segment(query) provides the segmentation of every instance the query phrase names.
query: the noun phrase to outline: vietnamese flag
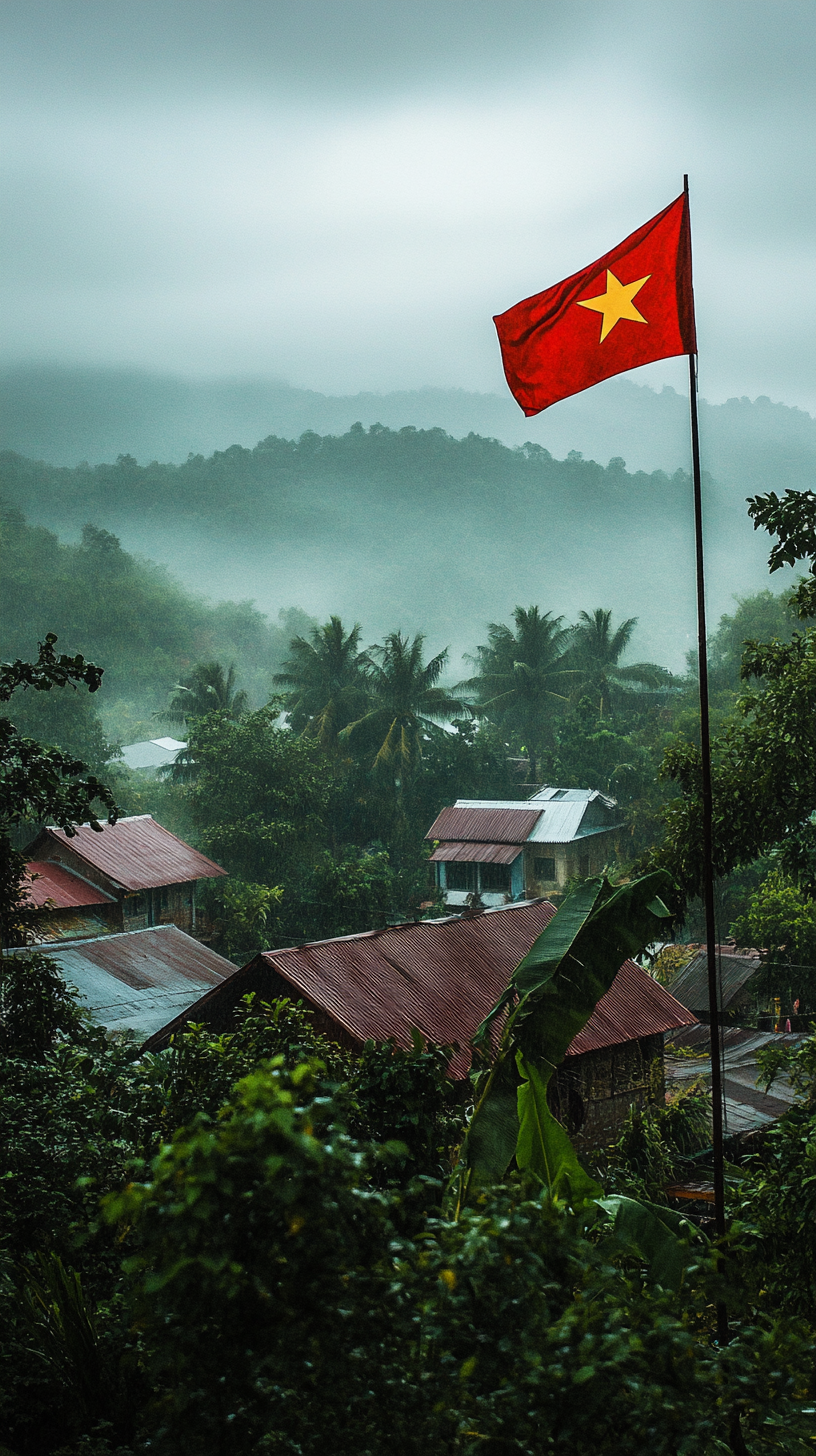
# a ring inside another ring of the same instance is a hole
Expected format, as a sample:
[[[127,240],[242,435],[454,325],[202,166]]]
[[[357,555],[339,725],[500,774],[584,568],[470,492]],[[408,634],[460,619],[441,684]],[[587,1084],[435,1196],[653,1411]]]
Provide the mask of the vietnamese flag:
[[[571,277],[519,303],[495,318],[508,387],[527,416],[534,415],[556,402],[614,375],[666,357],[696,353],[688,198],[686,192],[610,252]]]

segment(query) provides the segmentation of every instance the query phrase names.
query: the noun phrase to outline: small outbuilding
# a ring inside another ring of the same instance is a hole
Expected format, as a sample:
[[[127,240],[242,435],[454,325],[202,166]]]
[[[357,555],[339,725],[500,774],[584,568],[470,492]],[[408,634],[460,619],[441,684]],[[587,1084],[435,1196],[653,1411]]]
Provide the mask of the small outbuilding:
[[[142,773],[146,776],[155,776],[158,770],[172,767],[181,751],[187,748],[187,742],[164,736],[151,740],[142,741],[123,746],[121,752],[121,758],[130,770]],[[114,764],[120,760],[111,760]]]
[[[312,1009],[317,1029],[351,1050],[359,1050],[368,1039],[389,1040],[409,1049],[414,1028],[430,1041],[457,1046],[448,1069],[453,1079],[465,1079],[471,1067],[471,1038],[508,983],[512,973],[556,911],[551,903],[537,899],[461,917],[413,923],[260,954],[147,1041],[147,1049],[160,1049],[190,1020],[227,1030],[242,997],[252,992],[265,1000],[294,996]],[[552,1087],[554,1109],[581,1145],[601,1145],[614,1136],[630,1106],[663,1097],[663,1040],[665,1032],[693,1024],[696,1019],[638,965],[627,959],[581,1033],[575,1039]]]
[[[44,827],[26,850],[30,897],[49,912],[43,939],[57,939],[84,934],[139,930],[169,923],[194,934],[197,928],[196,887],[199,880],[225,876],[228,872],[157,822],[151,815],[125,817],[95,832],[88,823],[78,827],[72,836],[55,826]]]

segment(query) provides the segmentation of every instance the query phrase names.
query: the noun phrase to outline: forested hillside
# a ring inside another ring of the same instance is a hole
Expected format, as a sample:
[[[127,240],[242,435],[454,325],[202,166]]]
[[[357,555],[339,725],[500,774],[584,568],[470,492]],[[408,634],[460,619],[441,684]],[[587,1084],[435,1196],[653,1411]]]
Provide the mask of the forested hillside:
[[[0,492],[34,521],[63,532],[78,533],[87,521],[119,535],[124,546],[159,559],[196,592],[253,599],[270,615],[295,603],[313,617],[338,611],[345,617],[367,620],[374,635],[393,629],[435,630],[434,647],[452,647],[453,658],[472,647],[473,624],[506,616],[518,601],[549,599],[569,614],[585,607],[589,580],[615,613],[640,617],[645,655],[679,669],[694,632],[693,565],[689,479],[684,472],[630,473],[620,458],[603,467],[574,453],[560,462],[535,443],[514,449],[472,433],[460,441],[440,431],[356,426],[340,437],[304,433],[297,442],[270,435],[251,450],[238,446],[176,464],[141,465],[125,454],[114,464],[58,468],[8,453],[0,457]],[[764,551],[746,516],[743,491],[708,480],[706,494],[711,614],[729,610],[734,594],[744,595],[767,581]]]
[[[395,430],[408,423],[422,429],[440,427],[458,438],[472,431],[512,446],[533,440],[561,458],[574,448],[605,462],[612,456],[624,456],[632,469],[673,471],[687,465],[690,453],[686,386],[655,388],[629,377],[613,379],[526,420],[508,392],[484,393],[438,388],[333,396],[261,378],[186,378],[131,368],[75,368],[53,365],[8,366],[0,370],[0,448],[63,465],[114,459],[120,453],[132,453],[141,463],[155,458],[181,463],[190,452],[206,454],[234,443],[246,446],[271,433],[294,439],[309,429],[323,435],[345,433],[356,420],[367,427],[378,422]],[[760,490],[770,485],[806,487],[816,463],[816,421],[804,410],[761,398],[742,397],[717,404],[699,401],[705,465],[722,482]]]
[[[29,730],[97,762],[101,751],[95,734],[88,740],[90,718],[99,708],[108,738],[125,742],[170,731],[149,715],[166,706],[170,690],[195,662],[212,658],[233,661],[253,707],[264,703],[272,692],[272,674],[284,656],[290,637],[308,624],[302,612],[286,613],[275,626],[248,602],[211,603],[184,590],[161,565],[127,554],[114,536],[99,527],[85,526],[79,544],[65,544],[43,527],[29,525],[19,511],[0,502],[0,654],[4,658],[27,657],[49,630],[58,634],[61,643],[105,666],[104,685],[95,699],[73,694],[39,694],[18,700],[39,717]],[[78,720],[66,742],[66,718]]]

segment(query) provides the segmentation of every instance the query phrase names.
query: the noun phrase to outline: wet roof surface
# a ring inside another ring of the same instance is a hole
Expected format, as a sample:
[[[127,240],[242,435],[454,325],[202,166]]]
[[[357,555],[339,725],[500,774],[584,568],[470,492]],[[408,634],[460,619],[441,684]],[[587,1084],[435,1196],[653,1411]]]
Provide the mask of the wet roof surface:
[[[440,840],[502,843],[520,846],[527,840],[542,812],[540,808],[531,809],[522,804],[513,808],[501,807],[474,807],[451,806],[443,809],[426,834],[425,839]]]
[[[464,1075],[470,1061],[467,1044],[508,983],[512,972],[556,911],[548,901],[535,901],[493,909],[478,915],[392,927],[384,931],[263,953],[260,958],[309,1000],[336,1020],[356,1040],[395,1038],[400,1045],[410,1046],[412,1027],[436,1043],[458,1043],[462,1048],[451,1067],[454,1075]],[[642,969],[628,960],[568,1051],[572,1056],[694,1023],[694,1017]]]
[[[685,1006],[692,1010],[708,1015],[709,1005],[707,952],[703,949],[695,954],[671,979],[671,993]],[[760,967],[760,956],[755,953],[747,955],[724,953],[718,948],[717,962],[719,994],[718,1003],[720,1009],[726,1009]]]
[[[433,851],[430,857],[430,863],[449,862],[468,862],[512,864],[522,852],[521,846],[512,844],[479,843],[473,842],[466,843],[446,842]]]
[[[163,827],[149,815],[122,818],[114,825],[105,825],[100,833],[87,825],[79,826],[72,838],[56,827],[49,826],[35,842],[42,851],[49,840],[66,846],[92,869],[98,870],[126,891],[137,891],[227,875],[224,869]]]
[[[504,801],[458,800],[455,805],[442,810],[426,835],[425,839],[540,844],[569,843],[619,827],[624,822],[615,802],[596,792],[584,791],[546,791],[562,797],[527,801]]]
[[[56,908],[64,909],[112,903],[116,903],[113,897],[89,883],[63,866],[42,861],[31,861],[26,864],[27,879],[25,883],[28,896],[33,903],[41,907],[51,900]],[[31,876],[38,877],[32,880]]]
[[[807,1039],[807,1033],[781,1033],[763,1032],[748,1028],[731,1027],[723,1031],[724,1130],[727,1136],[756,1132],[778,1120],[795,1102],[795,1095],[786,1077],[777,1077],[767,1092],[761,1077],[756,1053],[769,1047],[796,1047]],[[699,1077],[710,1083],[709,1026],[698,1025],[675,1034],[666,1044],[665,1055],[667,1087],[681,1087]],[[697,1056],[672,1056],[673,1047],[699,1052]]]
[[[203,994],[235,973],[236,966],[171,924],[143,930],[48,946],[48,957],[57,962],[66,981],[76,988],[95,1021],[109,1030],[131,1030],[141,1037],[147,1037],[194,1003]]]

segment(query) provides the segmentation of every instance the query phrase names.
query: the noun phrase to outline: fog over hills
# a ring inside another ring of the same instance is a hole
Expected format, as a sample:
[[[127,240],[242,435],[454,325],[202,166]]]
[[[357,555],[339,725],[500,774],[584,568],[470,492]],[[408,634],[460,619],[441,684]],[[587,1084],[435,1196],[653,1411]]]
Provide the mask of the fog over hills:
[[[600,606],[641,619],[632,653],[680,670],[695,633],[691,494],[688,476],[687,400],[618,379],[530,422],[499,396],[440,391],[338,398],[257,382],[198,383],[127,372],[18,371],[7,375],[0,492],[31,519],[75,540],[86,520],[118,534],[124,546],[169,566],[185,585],[212,598],[251,600],[270,615],[294,605],[321,619],[331,612],[362,622],[368,642],[394,627],[427,633],[432,650],[451,645],[454,665],[481,640],[487,620],[506,620],[517,602],[567,616]],[[739,400],[703,408],[709,613],[713,624],[737,597],[786,580],[766,574],[769,540],[751,530],[744,497],[759,490],[810,485],[816,453],[816,422],[805,412],[765,401]]]
[[[378,422],[395,429],[408,425],[424,429],[440,427],[458,438],[472,431],[515,446],[530,440],[545,446],[558,459],[575,449],[603,464],[618,455],[634,470],[689,468],[687,396],[665,386],[660,393],[629,378],[613,379],[527,420],[510,396],[441,389],[333,396],[256,378],[193,379],[129,369],[73,369],[51,366],[17,366],[0,369],[0,448],[59,465],[115,460],[119,454],[131,454],[143,464],[153,460],[183,462],[190,452],[208,454],[236,443],[250,448],[271,433],[294,439],[308,429],[322,434],[346,432],[356,420],[367,427]],[[768,488],[803,487],[812,481],[816,462],[816,422],[807,412],[761,397],[753,402],[743,397],[716,406],[700,401],[704,467],[723,484],[744,485],[746,494]]]

